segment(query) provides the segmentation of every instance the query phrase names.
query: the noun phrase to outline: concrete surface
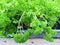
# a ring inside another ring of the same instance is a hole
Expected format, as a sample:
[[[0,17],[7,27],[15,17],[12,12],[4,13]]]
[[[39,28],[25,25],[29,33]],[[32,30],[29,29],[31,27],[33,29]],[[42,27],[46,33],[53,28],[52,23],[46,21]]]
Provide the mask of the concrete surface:
[[[45,40],[41,39],[30,39],[26,42],[22,44],[23,43],[18,43],[14,42],[14,40],[13,39],[1,38],[0,39],[0,45],[60,45],[60,39],[55,39],[54,42],[49,42]]]

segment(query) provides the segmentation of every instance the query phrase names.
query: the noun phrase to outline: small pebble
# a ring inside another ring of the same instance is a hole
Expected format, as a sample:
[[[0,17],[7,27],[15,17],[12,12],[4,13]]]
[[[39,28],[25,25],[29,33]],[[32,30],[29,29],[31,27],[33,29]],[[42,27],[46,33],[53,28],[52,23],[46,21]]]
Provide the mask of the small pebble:
[[[6,43],[6,41],[3,42]]]
[[[33,44],[35,42],[30,42]]]

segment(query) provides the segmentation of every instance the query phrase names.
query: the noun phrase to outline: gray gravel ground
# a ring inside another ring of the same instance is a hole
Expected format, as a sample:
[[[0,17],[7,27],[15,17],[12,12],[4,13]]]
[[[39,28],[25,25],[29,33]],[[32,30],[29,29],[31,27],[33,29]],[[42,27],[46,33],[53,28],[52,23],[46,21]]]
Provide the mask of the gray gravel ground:
[[[26,42],[22,44],[23,43],[18,43],[14,42],[14,40],[13,39],[1,38],[0,39],[0,45],[60,45],[60,39],[55,39],[54,42],[49,42],[45,40],[41,39],[30,39]]]

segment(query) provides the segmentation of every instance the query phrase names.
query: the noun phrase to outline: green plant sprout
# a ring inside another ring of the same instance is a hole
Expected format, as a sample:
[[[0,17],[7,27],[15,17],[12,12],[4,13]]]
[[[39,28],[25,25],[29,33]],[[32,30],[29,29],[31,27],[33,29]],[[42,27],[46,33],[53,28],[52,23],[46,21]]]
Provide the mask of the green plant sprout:
[[[13,35],[14,40],[19,43],[23,43],[27,41],[32,34],[36,35],[41,34],[44,32],[46,33],[43,35],[43,37],[44,39],[48,41],[53,41],[53,38],[52,37],[56,35],[56,33],[53,28],[52,30],[52,28],[56,23],[57,18],[60,18],[60,0],[11,0],[13,1],[9,0],[0,0],[0,38],[1,36],[4,37],[2,36],[9,37],[6,35],[10,35],[8,34]],[[24,31],[19,33],[18,34],[19,31]],[[27,30],[25,33],[24,30]]]

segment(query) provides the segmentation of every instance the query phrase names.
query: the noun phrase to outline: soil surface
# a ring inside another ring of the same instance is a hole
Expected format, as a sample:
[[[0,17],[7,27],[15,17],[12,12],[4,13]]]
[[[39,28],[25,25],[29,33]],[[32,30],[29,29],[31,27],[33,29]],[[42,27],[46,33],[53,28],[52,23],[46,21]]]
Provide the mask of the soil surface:
[[[13,39],[1,38],[0,39],[0,45],[60,45],[60,39],[54,39],[54,42],[49,42],[43,39],[29,39],[27,42],[23,43],[18,43],[14,42],[14,40]]]

